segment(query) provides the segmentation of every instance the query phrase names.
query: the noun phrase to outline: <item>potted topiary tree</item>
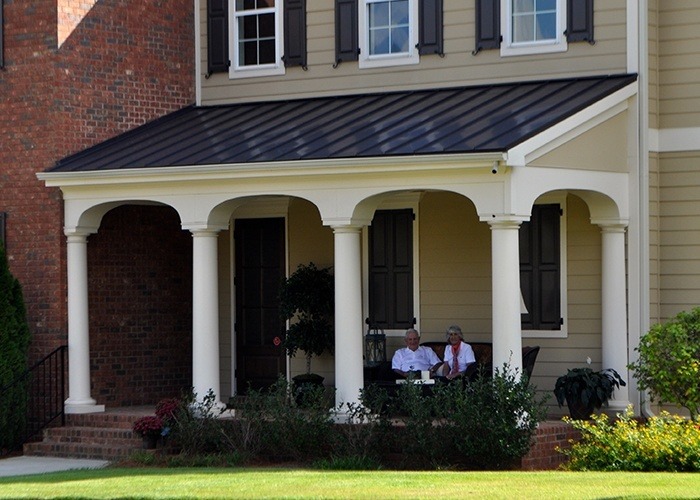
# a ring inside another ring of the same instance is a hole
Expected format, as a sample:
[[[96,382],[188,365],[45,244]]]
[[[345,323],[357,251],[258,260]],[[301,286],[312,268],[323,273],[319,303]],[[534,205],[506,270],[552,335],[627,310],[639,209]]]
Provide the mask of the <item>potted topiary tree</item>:
[[[311,373],[311,360],[313,356],[319,356],[325,352],[334,353],[334,331],[332,320],[334,309],[334,280],[329,268],[320,269],[312,262],[307,265],[299,265],[296,271],[282,282],[279,295],[281,316],[286,320],[292,320],[282,344],[289,356],[295,356],[298,350],[304,351],[306,358],[306,373],[295,376],[293,380],[298,384],[307,383],[321,385],[323,376]]]
[[[572,419],[581,420],[589,419],[592,413],[608,403],[612,397],[615,389],[627,384],[614,369],[607,369],[599,371],[594,371],[590,367],[569,369],[565,375],[559,377],[556,382],[554,392],[560,408],[566,402]]]

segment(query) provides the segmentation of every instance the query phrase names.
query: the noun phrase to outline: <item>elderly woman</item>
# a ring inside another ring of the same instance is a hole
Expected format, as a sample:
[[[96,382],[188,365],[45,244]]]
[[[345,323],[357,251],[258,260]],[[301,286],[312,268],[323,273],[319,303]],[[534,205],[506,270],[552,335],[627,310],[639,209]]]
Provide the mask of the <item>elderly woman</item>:
[[[448,344],[445,350],[444,358],[443,373],[448,380],[452,380],[464,374],[469,366],[476,362],[475,356],[471,346],[464,342],[463,335],[461,329],[458,325],[451,325],[447,330],[446,335]]]

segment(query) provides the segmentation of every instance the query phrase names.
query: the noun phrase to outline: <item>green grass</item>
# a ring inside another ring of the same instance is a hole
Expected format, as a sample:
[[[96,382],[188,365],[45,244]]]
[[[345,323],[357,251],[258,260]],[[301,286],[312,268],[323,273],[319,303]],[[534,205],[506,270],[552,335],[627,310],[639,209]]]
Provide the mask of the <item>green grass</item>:
[[[553,471],[535,472],[363,471],[322,471],[303,469],[234,469],[211,468],[164,469],[109,468],[100,470],[76,471],[29,476],[0,478],[0,498],[73,498],[77,499],[134,498],[152,499],[219,498],[306,498],[351,499],[427,498],[438,499],[463,498],[544,499],[573,499],[700,498],[700,474],[666,473],[590,473]]]

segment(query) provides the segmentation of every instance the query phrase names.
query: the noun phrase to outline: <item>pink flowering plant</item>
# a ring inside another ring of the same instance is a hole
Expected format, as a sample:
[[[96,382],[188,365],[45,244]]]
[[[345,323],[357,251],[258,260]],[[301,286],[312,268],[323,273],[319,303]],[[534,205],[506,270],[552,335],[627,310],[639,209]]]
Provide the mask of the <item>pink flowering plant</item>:
[[[143,436],[161,435],[163,428],[163,420],[158,416],[144,416],[136,420],[133,425],[133,431]]]
[[[175,398],[167,398],[159,401],[156,406],[155,412],[157,417],[161,419],[163,427],[160,435],[164,437],[170,434],[171,429],[176,422],[177,416],[183,405],[179,399]]]

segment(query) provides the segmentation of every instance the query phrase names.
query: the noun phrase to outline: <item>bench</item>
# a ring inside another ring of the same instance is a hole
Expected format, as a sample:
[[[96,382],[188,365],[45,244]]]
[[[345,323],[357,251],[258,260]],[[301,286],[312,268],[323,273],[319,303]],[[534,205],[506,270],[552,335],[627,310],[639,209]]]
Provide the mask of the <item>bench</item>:
[[[473,378],[482,367],[486,374],[492,374],[492,343],[480,342],[468,342],[475,354],[476,363],[470,366],[467,370],[467,378]],[[386,361],[375,367],[365,367],[364,373],[365,379],[365,385],[373,383],[383,386],[396,385],[396,379],[400,377],[391,369],[391,361]],[[529,379],[531,377],[540,348],[539,346],[524,346],[522,349],[522,360],[523,372]],[[429,342],[422,342],[421,345],[429,347],[434,350],[438,357],[442,360],[444,359],[444,351],[447,344],[444,342]]]

